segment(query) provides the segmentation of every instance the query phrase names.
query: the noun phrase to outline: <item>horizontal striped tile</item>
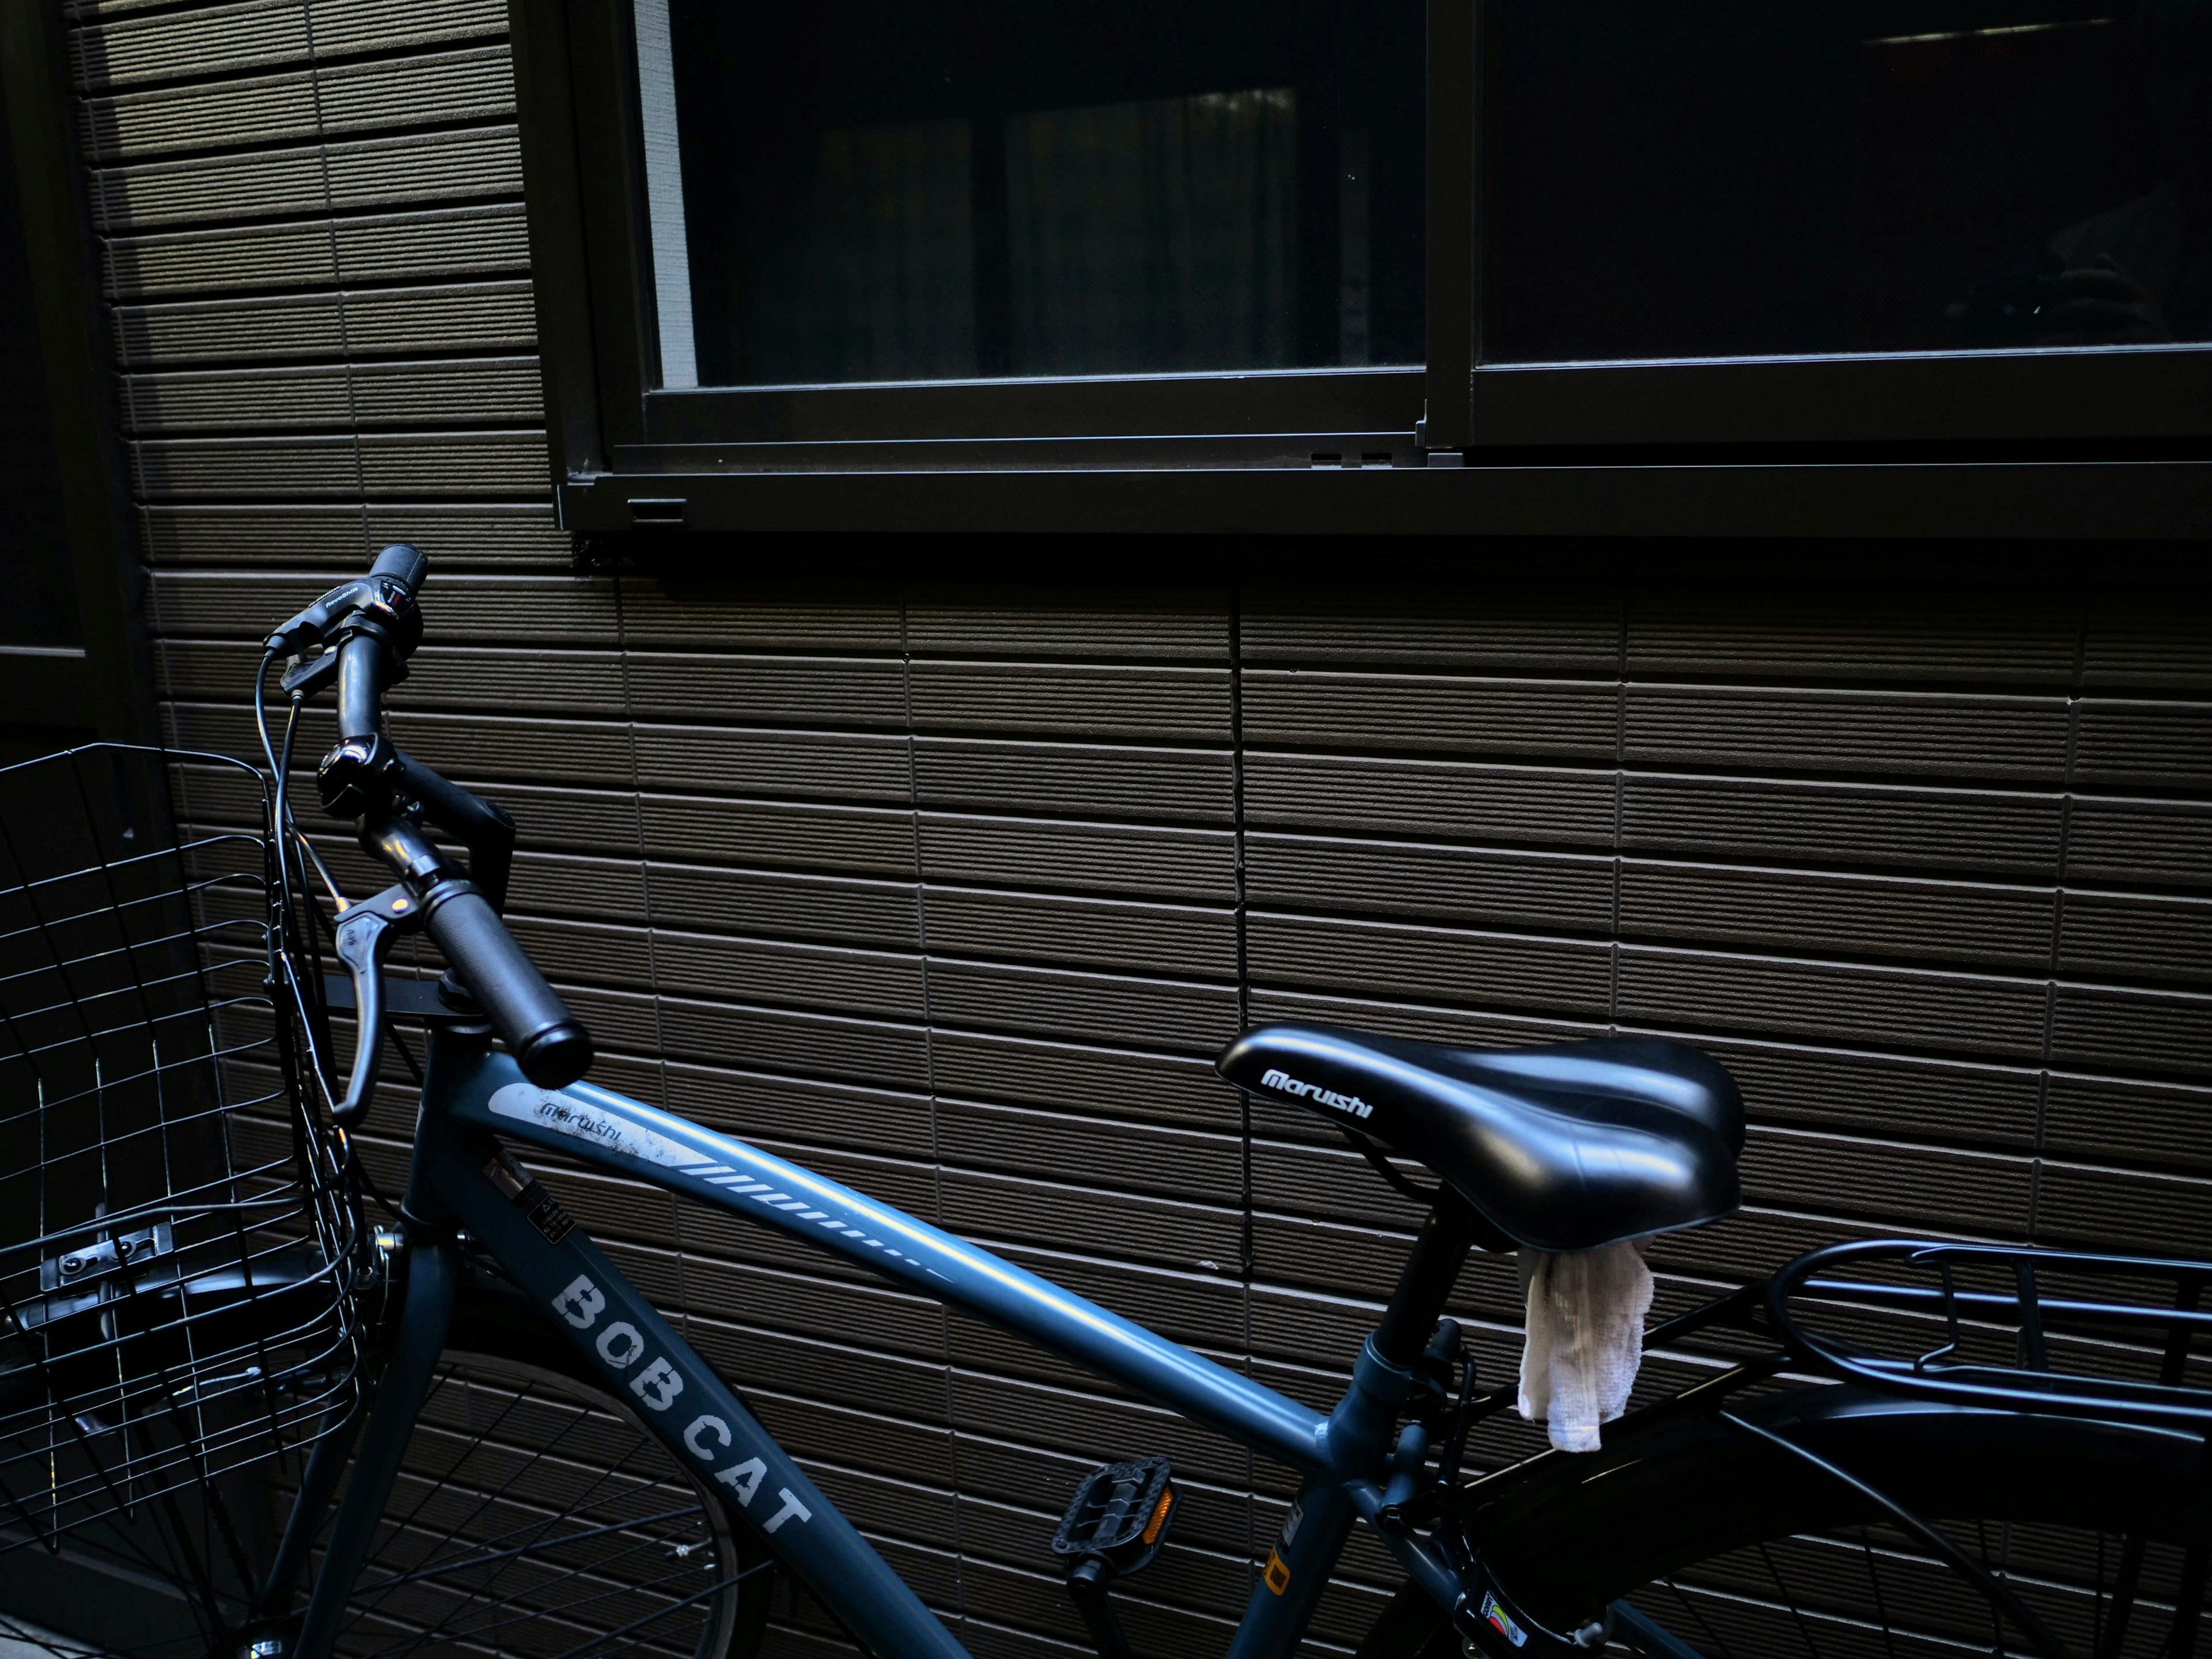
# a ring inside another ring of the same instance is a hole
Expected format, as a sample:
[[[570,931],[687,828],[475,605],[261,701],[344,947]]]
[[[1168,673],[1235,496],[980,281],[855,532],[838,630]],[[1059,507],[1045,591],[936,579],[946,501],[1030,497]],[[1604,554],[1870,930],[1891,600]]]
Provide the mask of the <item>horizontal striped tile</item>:
[[[1578,589],[1499,588],[1471,593],[1441,591],[1434,586],[1364,582],[1324,586],[1259,580],[1243,586],[1239,639],[1245,662],[1425,666],[1496,672],[1612,674],[1619,665],[1620,598],[1596,586]]]
[[[1242,1217],[1235,1208],[1121,1192],[1113,1183],[1045,1182],[971,1171],[948,1165],[939,1177],[941,1214],[950,1230],[988,1243],[1015,1243],[1048,1249],[1091,1250],[1109,1243],[1116,1259],[1191,1272],[1234,1272],[1242,1246]],[[1184,1342],[1206,1342],[1216,1335],[1197,1322],[1177,1317],[1184,1308],[1172,1306],[1143,1314]]]
[[[633,729],[638,783],[656,794],[695,787],[703,780],[750,796],[902,804],[911,797],[908,744],[895,735],[849,732],[798,732],[641,724]]]
[[[112,313],[118,356],[131,367],[169,367],[204,362],[493,350],[535,345],[535,317],[530,284],[523,280],[486,283],[346,291],[267,299],[191,301],[115,307]]]
[[[1646,588],[1635,592],[1627,606],[1625,671],[1635,678],[1709,676],[1779,681],[1969,683],[1972,684],[2066,687],[2073,678],[2081,628],[2072,605],[1991,602],[1988,595],[1742,592]]]
[[[1893,774],[2055,784],[2064,776],[2069,719],[2063,697],[1631,684],[1626,689],[1625,757],[1634,765],[1761,767],[1820,774]]]
[[[1454,838],[1493,844],[1610,848],[1615,835],[1617,786],[1612,772],[1348,756],[1290,755],[1258,750],[1243,757],[1245,808],[1249,821],[1264,826]]]
[[[82,145],[87,159],[107,160],[249,145],[264,145],[372,131],[513,118],[515,105],[508,50],[501,45],[150,89],[88,99],[79,105]]]
[[[541,422],[544,416],[540,363],[533,356],[140,374],[122,377],[125,428],[143,434],[222,431],[363,430],[435,424],[509,426]]]
[[[1015,810],[1084,817],[1137,818],[1172,823],[1231,823],[1234,814],[1232,767],[1226,751],[938,738],[920,739],[912,744],[916,796],[921,804],[943,808]]]
[[[2185,1076],[2203,1076],[2206,1054],[2212,1054],[2212,994],[2063,984],[2057,988],[2051,1040],[2053,1059],[2062,1065],[2088,1071],[2143,1072]]]
[[[639,797],[642,844],[654,856],[687,862],[713,860],[773,869],[824,870],[889,877],[912,877],[915,867],[912,813],[899,809],[648,793]]]
[[[1420,1208],[1385,1183],[1361,1157],[1334,1137],[1328,1146],[1304,1146],[1255,1139],[1250,1154],[1255,1208],[1275,1214],[1326,1219],[1382,1230],[1408,1238],[1422,1220]],[[1376,1295],[1387,1294],[1384,1285],[1376,1284]]]
[[[2040,980],[1799,961],[1770,957],[1625,946],[1620,951],[1619,1006],[1621,1018],[1674,1030],[1761,1031],[1814,1040],[2033,1060],[2041,1054],[2046,1005],[2046,990]]]
[[[191,506],[143,505],[137,508],[144,558],[154,567],[233,568],[269,562],[335,570],[362,568],[373,555],[366,515],[359,504],[246,507],[195,504]],[[157,574],[149,585],[158,593],[161,584]],[[283,617],[272,612],[269,626]]]
[[[921,950],[921,896],[911,882],[857,879],[848,877],[722,869],[654,861],[641,866],[641,878],[649,888],[654,915],[690,930],[717,929],[774,938],[817,939],[912,951]]]
[[[1439,1006],[1431,1000],[1297,990],[1256,984],[1250,988],[1249,1005],[1252,1024],[1281,1021],[1331,1024],[1423,1040],[1480,1048],[1509,1048],[1579,1040],[1606,1034],[1602,1017],[1577,1017],[1554,1011],[1530,1013]]]
[[[1107,1041],[1206,1054],[1226,1043],[1237,1032],[1237,995],[1231,987],[1003,963],[939,959],[932,961],[928,979],[929,1010],[933,1019],[987,1030],[1034,1033],[1048,1036]]]
[[[937,1085],[950,1094],[1065,1109],[1081,1103],[1117,1117],[1153,1119],[1176,1127],[1236,1133],[1243,1121],[1237,1092],[1217,1077],[1206,1057],[1155,1054],[1000,1034],[941,1030],[932,1042]]]
[[[110,239],[104,245],[106,289],[116,299],[145,299],[214,291],[311,288],[374,281],[409,282],[513,273],[527,268],[526,229],[520,205],[494,204],[263,227],[246,226]]]
[[[2212,1139],[2203,1131],[2212,1118],[2212,1094],[2201,1074],[2187,1084],[2055,1073],[2050,1077],[2044,1119],[2045,1144],[2055,1152],[2091,1161],[2124,1158],[2136,1164],[2212,1170]]]
[[[2136,596],[2112,596],[2092,601],[2083,641],[2082,685],[2090,691],[2179,692],[2201,696],[2212,691],[2212,610],[2200,595],[2164,594],[2156,605],[2147,605]]]
[[[830,655],[873,654],[896,658],[902,652],[901,611],[895,595],[835,585],[798,587],[787,581],[701,581],[672,579],[624,578],[619,584],[624,635],[632,647]]]
[[[1938,870],[2050,881],[2057,870],[2064,805],[2052,794],[1747,777],[1668,775],[1632,770],[1622,780],[1621,832],[1623,848],[1643,851],[1850,866]]]
[[[2045,973],[2051,959],[2057,921],[2057,897],[2050,888],[1936,881],[1629,860],[1622,865],[1619,925],[1624,938],[1738,946],[1785,954],[1844,954]]]
[[[913,1025],[827,1014],[750,1006],[691,998],[660,998],[658,1044],[672,1058],[713,1064],[767,1067],[803,1077],[881,1085],[910,1091],[927,1088],[928,1071],[924,1033]]]
[[[2038,1209],[2039,1234],[2053,1241],[2136,1249],[2164,1256],[2212,1254],[2212,1181],[2132,1170],[2124,1170],[2051,1160],[2041,1171]]]
[[[1570,681],[1254,670],[1243,675],[1243,728],[1247,742],[1283,746],[1440,750],[1474,756],[1516,756],[1612,762],[1616,755],[1620,694],[1611,685]]]
[[[1061,1111],[1049,1112],[939,1097],[937,1113],[937,1152],[946,1162],[968,1169],[1058,1179],[1074,1170],[1090,1170],[1099,1183],[1121,1190],[1194,1199],[1234,1207],[1243,1201],[1243,1148],[1236,1135],[1126,1123],[1115,1116],[1120,1102],[1088,1086],[1069,1091]]]
[[[168,228],[245,220],[270,221],[316,215],[356,214],[409,205],[515,198],[522,190],[519,138],[512,124],[130,164],[99,169],[91,175],[90,196],[96,224],[111,237],[139,236]],[[310,227],[264,223],[229,240],[242,249],[264,239],[285,246]],[[349,221],[313,225],[326,242],[359,239]],[[353,275],[368,274],[356,256]]]
[[[1234,840],[1228,831],[927,812],[916,817],[922,873],[932,881],[972,884],[990,881],[1020,886],[1052,886],[1231,903],[1236,897]]]
[[[1238,967],[1235,918],[1230,909],[1055,895],[1004,892],[931,884],[923,890],[924,922],[932,952],[988,957],[1141,972],[1170,962],[1177,973],[1193,977],[1234,981]]]
[[[528,497],[542,493],[549,465],[543,433],[467,433],[143,440],[131,446],[132,482],[137,493],[147,501],[238,498],[455,497]]]
[[[927,1017],[925,973],[921,960],[913,954],[802,942],[739,939],[686,932],[672,925],[653,928],[650,941],[651,981],[665,992],[769,1006],[809,1008],[888,1019],[920,1021]],[[577,949],[599,949],[588,937]],[[672,925],[685,921],[680,911],[670,915]]]
[[[446,574],[438,562],[435,538],[422,539],[433,560],[425,593],[426,633],[436,647],[472,641],[508,644],[522,635],[538,646],[615,645],[619,638],[610,582],[601,577],[560,575]],[[277,572],[203,570],[159,573],[150,583],[159,624],[165,633],[257,641],[284,617],[355,571],[350,564],[331,569]],[[400,516],[392,527],[404,528],[410,520]]]
[[[1226,743],[1231,736],[1230,678],[1224,670],[1046,664],[953,663],[917,660],[910,668],[911,719],[924,731],[1018,733],[1056,737]]]
[[[306,356],[321,353],[334,355],[343,352],[342,305],[337,295],[315,295],[295,300],[241,301],[167,306],[117,307],[111,313],[118,357],[131,366],[163,365],[229,358]]]
[[[2077,797],[2069,804],[2066,873],[2069,879],[2124,884],[2212,887],[2212,803]]]
[[[417,651],[404,688],[396,688],[391,700],[395,709],[470,709],[486,696],[498,696],[512,712],[590,714],[621,704],[622,660],[612,653],[569,651],[531,653],[433,647]],[[261,653],[251,643],[172,638],[157,646],[166,695],[213,702],[249,689]],[[283,621],[284,612],[269,612],[262,619],[266,628]]]
[[[927,1160],[932,1154],[931,1114],[927,1097],[855,1085],[693,1065],[671,1064],[653,1068],[660,1077],[666,1108],[704,1124],[755,1140],[802,1133],[808,1142]],[[704,1213],[687,1226],[687,1236],[706,1237],[708,1220]],[[818,1251],[803,1251],[800,1258],[826,1269],[831,1259]],[[775,1237],[772,1230],[733,1224],[744,1234],[762,1238]]]
[[[1255,832],[1246,836],[1246,892],[1251,902],[1278,909],[1347,911],[1555,932],[1603,932],[1613,926],[1613,860],[1584,855],[1510,852],[1413,843]]]
[[[1747,1113],[1754,1121],[1856,1129],[1893,1139],[1924,1137],[1951,1144],[1976,1142],[2027,1149],[2035,1144],[2044,1077],[2035,1067],[1895,1055],[1777,1042],[1700,1036],[1697,1046],[1728,1067],[1743,1091]]]
[[[1225,595],[1218,591],[1122,590],[994,590],[916,594],[908,607],[908,641],[918,659],[933,656],[1182,660],[1227,663],[1229,629]]]
[[[802,725],[884,728],[903,726],[904,703],[902,667],[896,661],[792,656],[745,656],[630,652],[623,658],[631,708],[641,716],[762,725]]]
[[[70,68],[79,88],[121,87],[168,79],[229,74],[295,62],[327,62],[353,53],[416,48],[505,33],[506,9],[495,0],[234,0],[231,3],[92,21],[72,33],[69,43]]]
[[[2035,1163],[2025,1156],[1880,1142],[1802,1130],[1758,1127],[1749,1134],[1740,1164],[1747,1200],[1788,1204],[1804,1193],[1826,1190],[1829,1203],[1843,1213],[1870,1219],[1901,1220],[1914,1225],[1963,1226],[2021,1238],[2028,1233]]]
[[[2212,989],[2212,898],[2166,897],[2070,890],[2066,894],[2059,945],[2059,970],[2076,978],[2167,982]]]
[[[2212,702],[2152,702],[2091,697],[2081,704],[2073,778],[2083,787],[2097,791],[2144,790],[2203,790],[2212,787]]]
[[[1338,990],[1366,996],[1420,996],[1424,1000],[1504,1008],[1534,1008],[1602,1018],[1607,1012],[1612,950],[1607,943],[1254,911],[1248,920],[1248,958],[1253,980],[1273,986]]]

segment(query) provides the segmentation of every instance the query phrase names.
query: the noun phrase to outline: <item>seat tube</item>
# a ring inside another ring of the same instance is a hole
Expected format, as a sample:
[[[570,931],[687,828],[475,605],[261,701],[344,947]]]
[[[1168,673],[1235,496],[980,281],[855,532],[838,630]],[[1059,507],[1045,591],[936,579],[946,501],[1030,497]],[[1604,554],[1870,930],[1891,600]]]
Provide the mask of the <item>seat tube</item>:
[[[1352,1385],[1330,1414],[1327,1443],[1332,1473],[1305,1483],[1265,1562],[1230,1651],[1230,1659],[1274,1659],[1292,1650],[1304,1633],[1348,1534],[1355,1513],[1344,1482],[1383,1477],[1396,1420],[1414,1385],[1412,1366],[1428,1341],[1480,1223],[1465,1202],[1447,1188],[1425,1219],[1379,1326],[1366,1340],[1353,1369]]]
[[[1319,1475],[1306,1481],[1268,1553],[1229,1651],[1228,1659],[1278,1659],[1296,1650],[1346,1539],[1353,1516],[1351,1502],[1339,1480]]]

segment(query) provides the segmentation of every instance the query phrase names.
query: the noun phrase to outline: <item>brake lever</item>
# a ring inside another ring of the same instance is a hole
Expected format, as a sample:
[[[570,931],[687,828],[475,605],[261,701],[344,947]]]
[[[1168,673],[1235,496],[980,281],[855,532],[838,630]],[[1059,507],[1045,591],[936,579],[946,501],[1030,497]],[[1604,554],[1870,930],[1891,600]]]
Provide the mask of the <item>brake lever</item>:
[[[385,1030],[386,1007],[383,969],[396,935],[421,925],[418,902],[404,885],[395,885],[368,899],[355,902],[340,916],[335,929],[335,951],[353,981],[357,1042],[345,1097],[332,1111],[333,1122],[349,1129],[367,1115],[380,1071]]]

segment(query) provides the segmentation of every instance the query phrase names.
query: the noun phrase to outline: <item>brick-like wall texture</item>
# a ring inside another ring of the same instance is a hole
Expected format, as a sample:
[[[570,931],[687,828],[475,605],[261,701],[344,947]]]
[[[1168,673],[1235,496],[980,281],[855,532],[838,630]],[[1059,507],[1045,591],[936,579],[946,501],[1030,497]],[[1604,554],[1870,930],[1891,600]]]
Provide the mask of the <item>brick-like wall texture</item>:
[[[1735,1069],[1753,1112],[1742,1214],[1658,1246],[1665,1309],[1814,1243],[1872,1229],[2212,1252],[2212,618],[2166,602],[1519,586],[969,591],[926,582],[696,589],[575,576],[550,506],[503,0],[78,0],[73,52],[152,599],[163,718],[173,743],[252,754],[246,693],[260,632],[390,538],[429,550],[428,637],[395,705],[403,742],[517,813],[516,928],[601,1040],[599,1079],[775,1147],[953,1228],[1318,1405],[1332,1398],[1405,1247],[1414,1212],[1315,1121],[1236,1096],[1207,1060],[1244,1022],[1308,1017],[1497,1046],[1627,1029],[1686,1037]],[[1286,1502],[1282,1474],[989,1330],[723,1218],[573,1176],[562,1190],[981,1656],[1066,1653],[1079,1634],[1045,1546],[1078,1474],[1105,1456],[1170,1453],[1190,1497],[1176,1547],[1130,1594],[1128,1621],[1149,1653],[1218,1652]],[[1477,1259],[1458,1298],[1492,1381],[1514,1363],[1512,1264]],[[1390,1578],[1376,1551],[1356,1543],[1321,1615],[1316,1648],[1350,1647]],[[778,1652],[832,1651],[803,1610]],[[387,1162],[407,1120],[395,1086],[377,1123]],[[199,782],[191,800],[212,821],[237,810]]]

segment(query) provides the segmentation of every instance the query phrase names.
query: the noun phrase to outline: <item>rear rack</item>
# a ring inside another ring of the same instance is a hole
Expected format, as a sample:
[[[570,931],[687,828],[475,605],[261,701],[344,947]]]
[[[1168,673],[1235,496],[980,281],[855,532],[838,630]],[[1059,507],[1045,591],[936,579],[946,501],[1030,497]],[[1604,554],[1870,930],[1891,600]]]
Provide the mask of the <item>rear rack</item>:
[[[2212,1389],[2185,1382],[2193,1338],[2212,1328],[2212,1313],[2199,1310],[2212,1262],[1983,1244],[1875,1239],[1842,1243],[1808,1253],[1785,1266],[1766,1286],[1765,1306],[1773,1330],[1796,1359],[1885,1391],[1961,1404],[2177,1425],[2201,1431],[2212,1420]],[[1806,1303],[1816,1304],[1875,1332],[1906,1340],[1890,1353],[1807,1325]],[[2154,1287],[2166,1289],[2165,1306],[2146,1297]],[[2100,1295],[2100,1287],[2129,1288],[2134,1294]]]

